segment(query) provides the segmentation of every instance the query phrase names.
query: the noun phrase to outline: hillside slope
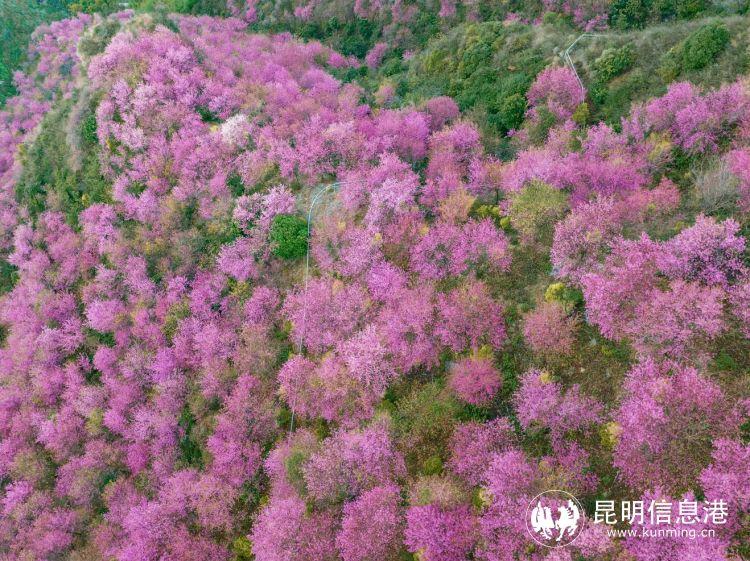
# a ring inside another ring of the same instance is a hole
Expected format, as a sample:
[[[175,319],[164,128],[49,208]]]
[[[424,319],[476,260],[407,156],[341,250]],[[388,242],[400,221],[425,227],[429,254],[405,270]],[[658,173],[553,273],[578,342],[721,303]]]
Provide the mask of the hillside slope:
[[[469,22],[469,3],[435,20],[436,4],[424,13],[425,28],[374,50],[394,12],[383,9],[343,30],[356,6],[344,4],[341,19],[323,26],[330,2],[311,4],[305,37],[331,33],[327,42],[259,31],[298,29],[288,11],[297,4],[257,4],[256,20],[166,13],[159,9],[76,16],[37,29],[16,87],[0,114],[0,559],[156,561],[662,561],[676,559],[735,561],[748,557],[750,442],[750,104],[746,17],[689,14],[692,20],[605,33],[581,41],[572,56],[585,89],[555,53],[579,36],[574,14],[557,7],[533,26],[493,11]],[[528,532],[527,516],[541,492],[558,489],[576,496],[587,521],[565,549]],[[671,503],[670,526],[686,531],[653,539],[610,536],[600,518],[612,500],[616,529],[654,530],[660,523],[622,516],[621,503]],[[195,3],[180,9],[229,13],[241,7]],[[365,43],[334,49],[355,36],[357,25],[370,27]],[[711,534],[689,539],[689,529]]]

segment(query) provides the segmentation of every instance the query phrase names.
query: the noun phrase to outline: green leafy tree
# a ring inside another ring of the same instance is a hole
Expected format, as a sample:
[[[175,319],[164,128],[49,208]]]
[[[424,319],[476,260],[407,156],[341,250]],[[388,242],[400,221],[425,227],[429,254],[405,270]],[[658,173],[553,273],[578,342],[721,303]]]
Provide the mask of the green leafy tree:
[[[281,214],[274,217],[269,234],[272,248],[272,253],[277,256],[286,259],[294,259],[304,256],[307,250],[307,239],[308,229],[307,222],[299,216],[286,214]]]
[[[13,96],[16,92],[13,82],[13,73],[21,66],[25,59],[30,36],[36,27],[43,23],[64,17],[67,13],[66,3],[58,1],[40,2],[25,0],[0,0],[0,55],[0,105],[9,97]]]
[[[607,81],[623,73],[631,68],[635,60],[635,54],[633,49],[629,44],[619,48],[607,49],[594,61],[594,69],[599,80]]]
[[[703,68],[713,61],[719,54],[725,50],[729,43],[730,39],[730,34],[726,26],[721,23],[714,23],[701,27],[690,35],[685,41],[682,48],[682,55],[683,64],[686,69],[695,70]]]

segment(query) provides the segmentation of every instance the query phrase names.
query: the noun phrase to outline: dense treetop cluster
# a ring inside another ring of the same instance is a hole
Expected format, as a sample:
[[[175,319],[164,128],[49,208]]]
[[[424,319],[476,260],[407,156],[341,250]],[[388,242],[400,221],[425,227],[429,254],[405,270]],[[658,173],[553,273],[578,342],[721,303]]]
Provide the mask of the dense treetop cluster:
[[[41,27],[33,34],[28,65],[0,114],[0,251],[3,257],[0,305],[0,559],[156,561],[417,561],[736,560],[748,555],[750,505],[750,268],[747,245],[750,205],[750,86],[739,76],[714,90],[675,80],[664,94],[626,107],[619,123],[594,122],[588,110],[596,102],[567,67],[545,64],[519,94],[522,105],[502,151],[449,95],[407,104],[376,71],[396,42],[380,41],[360,57],[284,33],[253,33],[253,5],[235,6],[235,18],[119,12],[106,17],[85,14]],[[613,539],[601,525],[589,524],[571,549],[549,550],[535,545],[524,527],[528,501],[546,489],[568,489],[589,509],[600,499],[726,500],[728,520],[711,539]],[[548,5],[584,22],[603,22],[607,3]],[[418,13],[420,8],[393,1],[349,5],[358,15]],[[597,63],[600,75],[621,73],[629,54],[610,52]],[[309,19],[334,4],[310,1],[293,6],[295,18]],[[440,3],[441,18],[473,9],[473,3]],[[690,43],[673,56],[690,65]]]

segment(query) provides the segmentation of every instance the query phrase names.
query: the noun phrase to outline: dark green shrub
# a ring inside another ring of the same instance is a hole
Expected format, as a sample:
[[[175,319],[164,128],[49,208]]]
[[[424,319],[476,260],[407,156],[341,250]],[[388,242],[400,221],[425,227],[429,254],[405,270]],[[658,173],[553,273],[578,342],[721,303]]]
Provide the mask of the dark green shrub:
[[[614,27],[621,29],[640,29],[650,22],[657,22],[670,20],[675,18],[686,19],[694,18],[707,10],[710,6],[709,0],[615,0],[610,9],[610,24]]]
[[[222,217],[207,222],[201,221],[196,224],[196,234],[193,239],[194,245],[194,250],[196,254],[202,256],[201,261],[207,264],[212,262],[219,253],[224,245],[229,244],[241,236],[241,232],[238,225],[229,217]],[[193,209],[191,219],[195,222],[196,216]]]
[[[589,88],[589,92],[588,93],[589,97],[595,104],[600,105],[604,104],[606,100],[608,91],[607,84],[596,81],[594,81]]]
[[[414,387],[408,395],[399,401],[394,417],[396,431],[400,439],[408,466],[416,471],[421,471],[427,462],[434,463],[433,456],[443,460],[460,409],[459,405],[448,391],[434,381],[421,386]]]
[[[527,109],[527,101],[525,95],[517,93],[509,96],[503,99],[500,105],[499,116],[499,122],[500,128],[505,130],[518,129],[522,123]]]
[[[628,113],[632,100],[643,99],[654,91],[648,76],[641,69],[636,67],[626,75],[619,79],[594,90],[591,97],[599,106],[594,117],[595,120],[601,119],[613,124],[619,124],[621,118]]]
[[[195,436],[196,420],[195,416],[188,406],[185,406],[182,411],[178,420],[178,424],[182,430],[182,436],[178,442],[179,447],[178,464],[185,467],[194,467],[199,468],[204,465],[204,461],[201,447]]]
[[[93,109],[82,119],[81,130],[81,140],[86,147],[94,147],[98,142],[96,118]]]
[[[401,58],[397,57],[392,57],[383,62],[381,69],[381,73],[386,76],[390,76],[398,74],[404,71],[404,66]]]
[[[131,3],[132,7],[143,11],[155,13],[179,13],[199,15],[222,16],[227,17],[229,14],[226,1],[218,0],[137,0]]]
[[[711,3],[707,0],[669,0],[663,3],[673,6],[675,15],[679,18],[686,19],[694,18],[707,9]]]
[[[244,194],[246,189],[244,184],[240,176],[236,173],[231,173],[227,178],[226,183],[231,192],[234,197],[238,197]]]
[[[300,495],[305,496],[307,493],[304,477],[304,473],[303,468],[310,455],[308,451],[300,448],[294,448],[287,457],[284,462],[284,466],[288,481],[298,491]]]
[[[320,39],[324,39],[332,34],[331,31],[338,31],[340,39],[334,43],[334,47],[343,54],[357,56],[359,59],[364,57],[377,40],[379,31],[378,27],[374,22],[360,18],[354,20],[342,25],[333,20],[327,24]]]
[[[658,21],[663,21],[676,18],[685,19],[689,19],[694,18],[709,8],[711,4],[708,0],[654,0],[651,11],[654,19]]]
[[[623,73],[631,68],[635,59],[635,54],[631,45],[627,45],[614,49],[606,49],[595,61],[593,66],[598,79],[603,81],[607,81]]]
[[[647,22],[651,12],[651,0],[615,0],[611,6],[610,11],[610,22],[613,27],[626,30],[631,29],[641,29]]]
[[[678,48],[672,48],[662,58],[660,65],[658,69],[658,73],[664,83],[669,83],[673,81],[678,77],[682,70],[682,51]]]
[[[204,106],[197,106],[196,110],[203,122],[216,124],[221,122],[221,119],[212,112],[208,107]]]
[[[574,122],[580,126],[584,126],[589,122],[590,118],[590,110],[588,105],[586,102],[582,102],[576,109],[571,117]]]
[[[466,78],[481,68],[486,68],[491,62],[493,54],[493,48],[491,44],[483,42],[473,41],[463,50],[458,67],[459,74],[462,78]]]
[[[307,239],[308,229],[307,222],[302,218],[295,215],[280,214],[275,216],[272,222],[270,232],[271,249],[273,254],[284,259],[295,259],[301,257],[306,254],[307,248]]]
[[[436,13],[428,11],[419,11],[412,25],[410,26],[416,40],[421,46],[425,45],[431,37],[435,36],[440,30],[440,22]]]
[[[546,141],[550,129],[557,124],[557,117],[549,111],[549,109],[545,106],[537,108],[538,120],[536,124],[529,129],[530,139],[533,144],[540,144]]]
[[[54,202],[55,208],[64,212],[69,223],[76,224],[78,215],[83,209],[94,203],[107,201],[109,197],[109,185],[100,172],[95,135],[95,120],[93,116],[93,106],[88,107],[82,118],[77,131],[81,146],[71,146],[65,132],[71,117],[72,102],[67,102],[46,115],[40,126],[39,133],[32,143],[22,147],[23,172],[16,186],[16,199],[28,209],[33,217],[47,209],[48,202]],[[80,164],[76,170],[72,166],[72,150],[81,154]]]
[[[9,263],[3,258],[0,262],[0,294],[4,294],[13,289],[18,277],[17,268]]]
[[[120,30],[120,25],[118,21],[108,19],[97,25],[85,33],[79,42],[79,50],[82,54],[90,57],[103,52],[110,40]]]
[[[725,50],[729,43],[730,38],[730,34],[726,26],[720,22],[703,26],[691,34],[685,41],[682,47],[682,58],[683,66],[687,69],[695,70],[703,68],[713,61],[719,54]]]
[[[422,473],[425,475],[437,475],[443,472],[443,463],[441,459],[437,454],[428,458],[423,462],[422,469]]]

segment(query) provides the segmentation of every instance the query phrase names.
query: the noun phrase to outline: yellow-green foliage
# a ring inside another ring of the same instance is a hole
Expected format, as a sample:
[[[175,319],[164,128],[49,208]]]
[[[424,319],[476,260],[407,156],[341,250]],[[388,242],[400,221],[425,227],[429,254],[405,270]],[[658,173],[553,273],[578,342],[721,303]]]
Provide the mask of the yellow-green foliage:
[[[435,458],[444,459],[448,441],[452,433],[457,414],[460,408],[447,389],[435,381],[413,389],[409,394],[398,403],[394,418],[397,430],[404,444],[404,452],[409,466],[416,470],[435,467]]]
[[[438,455],[434,455],[425,460],[422,465],[422,470],[421,470],[424,475],[435,475],[440,474],[443,470],[443,463],[441,459]]]
[[[635,60],[635,53],[631,45],[627,44],[617,48],[608,48],[596,59],[593,66],[599,80],[607,81],[621,74],[631,68]]]
[[[565,284],[561,282],[556,282],[548,286],[545,292],[544,299],[548,302],[559,301],[563,301],[566,290]]]
[[[76,0],[69,5],[70,11],[74,13],[84,12],[87,13],[101,13],[105,14],[113,12],[118,8],[118,4],[117,0]]]
[[[525,186],[521,191],[513,196],[509,211],[509,215],[512,226],[517,230],[523,239],[530,241],[534,241],[545,244],[551,243],[554,225],[565,213],[568,207],[568,197],[565,193],[542,182],[534,181]]]
[[[165,337],[166,336],[170,342],[176,333],[180,321],[190,315],[189,303],[185,300],[183,300],[172,305],[169,309],[166,316],[163,329]]]
[[[253,557],[252,544],[250,540],[245,536],[240,536],[234,540],[232,547],[233,553],[233,557],[232,561],[252,561]]]

